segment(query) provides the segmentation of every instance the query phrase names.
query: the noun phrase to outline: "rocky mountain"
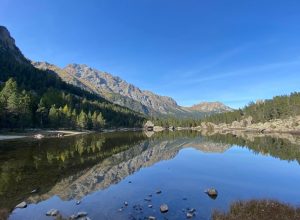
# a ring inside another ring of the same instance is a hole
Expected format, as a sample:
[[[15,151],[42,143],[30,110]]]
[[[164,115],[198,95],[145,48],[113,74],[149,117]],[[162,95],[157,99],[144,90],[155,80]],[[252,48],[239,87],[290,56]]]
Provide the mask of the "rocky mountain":
[[[14,58],[16,62],[17,62],[20,64],[29,64],[29,62],[23,55],[19,49],[15,44],[15,41],[11,36],[9,32],[6,27],[2,26],[0,26],[0,53],[3,54],[4,54],[5,52],[6,56],[10,56]]]
[[[220,102],[201,102],[201,103],[194,105],[190,107],[188,107],[186,108],[195,111],[197,111],[209,113],[220,113],[228,111],[232,111],[233,109],[227,106]]]
[[[70,64],[64,68],[60,68],[54,65],[44,62],[32,62],[35,67],[40,69],[53,71],[59,75],[66,82],[80,87],[94,93],[98,94],[112,102],[132,109],[139,112],[149,115],[168,115],[187,117],[200,117],[207,114],[232,110],[230,108],[221,103],[204,103],[188,108],[179,106],[174,99],[166,96],[161,96],[149,91],[143,90],[127,82],[119,77],[110,74],[106,72],[100,71],[87,66],[88,65]]]

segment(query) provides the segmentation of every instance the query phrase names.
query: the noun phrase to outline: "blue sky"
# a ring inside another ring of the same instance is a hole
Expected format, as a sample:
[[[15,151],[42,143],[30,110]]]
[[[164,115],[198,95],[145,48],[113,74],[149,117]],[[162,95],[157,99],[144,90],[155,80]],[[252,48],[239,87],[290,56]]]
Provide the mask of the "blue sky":
[[[62,67],[70,63],[86,64],[97,69],[112,73],[141,88],[172,97],[181,105],[188,106],[203,101],[220,101],[232,107],[241,107],[253,100],[263,99],[300,90],[300,1],[285,0],[279,1],[251,0],[247,1],[235,0],[137,0],[109,0],[105,1],[53,0],[0,0],[0,24],[8,28],[26,57],[38,61],[46,61]]]

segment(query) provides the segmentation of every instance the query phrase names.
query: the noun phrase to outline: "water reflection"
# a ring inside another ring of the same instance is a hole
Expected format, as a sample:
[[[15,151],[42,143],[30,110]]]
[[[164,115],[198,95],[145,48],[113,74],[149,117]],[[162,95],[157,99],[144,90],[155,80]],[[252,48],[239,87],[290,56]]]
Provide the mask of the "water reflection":
[[[51,201],[58,196],[62,201],[79,200],[93,193],[116,186],[115,190],[121,195],[120,190],[127,190],[122,181],[128,177],[132,177],[141,178],[137,175],[145,175],[140,186],[135,185],[136,189],[132,191],[131,197],[136,199],[140,192],[145,193],[146,189],[152,187],[154,183],[144,182],[152,179],[172,192],[165,200],[171,200],[179,191],[191,196],[196,192],[201,194],[204,190],[199,182],[196,190],[193,182],[202,181],[204,186],[209,186],[206,182],[218,184],[226,179],[237,179],[230,184],[239,186],[234,190],[225,186],[223,190],[232,191],[226,198],[222,198],[222,193],[215,202],[207,201],[201,205],[208,208],[202,216],[206,218],[211,212],[210,208],[214,204],[223,210],[235,199],[247,197],[243,191],[250,186],[238,185],[238,181],[245,182],[257,181],[257,188],[265,187],[268,182],[262,182],[260,167],[266,159],[261,157],[257,168],[251,168],[251,181],[241,173],[249,167],[244,167],[242,156],[253,157],[247,152],[243,150],[244,155],[237,155],[238,149],[249,149],[254,153],[290,161],[300,161],[299,137],[294,136],[287,138],[257,135],[248,136],[235,134],[207,134],[203,136],[196,132],[169,132],[147,135],[141,132],[123,132],[100,134],[94,134],[38,141],[31,140],[0,142],[0,165],[1,169],[0,184],[0,208],[10,210],[23,199],[30,203],[39,205],[43,201]],[[152,167],[161,161],[173,161],[166,165],[155,169],[155,173],[151,173],[151,168],[144,172],[143,168]],[[117,210],[114,199],[117,194],[113,193],[106,198],[112,200],[111,208],[106,207],[107,210]],[[220,168],[235,169],[234,165],[240,168],[233,173],[220,172]],[[173,181],[159,178],[161,174],[167,171]],[[300,183],[300,176],[293,178],[294,184]],[[173,213],[172,219],[183,214]],[[272,172],[272,178],[279,178],[280,174],[276,176]],[[29,193],[34,189],[39,189],[37,193]],[[247,194],[254,196],[255,190]],[[118,219],[117,215],[113,215],[112,219]],[[282,164],[275,163],[281,169]],[[190,199],[190,206],[195,201]],[[191,146],[196,150],[190,151]],[[282,175],[288,177],[290,173]],[[261,179],[255,180],[258,175]],[[196,151],[202,153],[196,155]],[[284,165],[286,170],[290,168]],[[118,217],[124,220],[124,216]],[[97,200],[101,200],[98,195]]]

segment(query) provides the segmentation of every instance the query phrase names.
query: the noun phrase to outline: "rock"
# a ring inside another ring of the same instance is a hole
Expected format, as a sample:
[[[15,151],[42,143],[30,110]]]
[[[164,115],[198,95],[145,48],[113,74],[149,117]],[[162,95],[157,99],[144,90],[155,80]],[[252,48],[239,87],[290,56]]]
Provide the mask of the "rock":
[[[76,218],[84,217],[88,215],[87,212],[78,212],[76,216]]]
[[[148,220],[156,220],[156,217],[152,216],[150,216],[149,215]]]
[[[52,209],[50,210],[45,214],[48,216],[57,216],[59,213],[60,212],[56,209]]]
[[[161,194],[163,192],[161,190],[157,190],[156,193],[157,194]]]
[[[76,201],[76,205],[78,205],[82,202],[79,200],[78,200]]]
[[[132,183],[132,181],[127,182],[130,183]]]
[[[186,217],[188,218],[190,218],[194,217],[194,213],[188,212],[187,211]]]
[[[128,206],[128,202],[126,200],[124,203],[125,206]]]
[[[164,130],[166,129],[160,126],[154,126],[153,129],[154,132],[159,132]]]
[[[152,208],[154,206],[150,204],[149,203],[148,208]]]
[[[38,134],[34,135],[34,138],[39,139],[45,138],[43,137],[45,136],[41,134]]]
[[[30,192],[33,194],[33,193],[37,193],[38,191],[38,189],[34,189]]]
[[[17,207],[14,208],[26,208],[27,207],[27,203],[24,201],[22,202],[15,206]]]
[[[216,189],[212,188],[208,189],[204,192],[209,196],[210,196],[210,197],[215,199],[218,195],[218,193]]]
[[[124,210],[121,208],[117,210],[120,212],[122,212]]]
[[[151,202],[151,200],[152,199],[148,198],[143,199],[148,202]]]
[[[167,204],[163,204],[160,206],[160,210],[163,214],[164,213],[168,212],[169,208],[168,210],[168,205]]]
[[[195,213],[196,211],[196,209],[192,208],[188,211],[191,213]]]

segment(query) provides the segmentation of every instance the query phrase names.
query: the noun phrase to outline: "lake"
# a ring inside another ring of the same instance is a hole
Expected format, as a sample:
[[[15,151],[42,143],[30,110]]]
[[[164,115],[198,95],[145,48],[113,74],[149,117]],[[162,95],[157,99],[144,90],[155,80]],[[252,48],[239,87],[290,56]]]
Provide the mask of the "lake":
[[[87,212],[90,219],[144,219],[153,216],[157,219],[186,219],[187,210],[192,208],[196,210],[192,219],[210,219],[214,210],[227,211],[233,202],[257,199],[273,199],[296,207],[300,207],[300,193],[299,189],[300,181],[300,153],[299,136],[286,135],[281,137],[260,135],[214,134],[202,136],[200,132],[184,131],[178,132],[147,133],[137,132],[94,133],[69,137],[34,140],[30,138],[0,142],[0,209],[10,211],[9,220],[54,219],[44,214],[51,209],[58,209],[61,215],[66,218],[81,211]],[[219,196],[212,198],[203,192],[209,188],[216,188]],[[23,209],[14,209],[14,206],[25,200],[29,206]],[[169,209],[168,213],[161,213],[159,209],[161,204],[167,204]]]

